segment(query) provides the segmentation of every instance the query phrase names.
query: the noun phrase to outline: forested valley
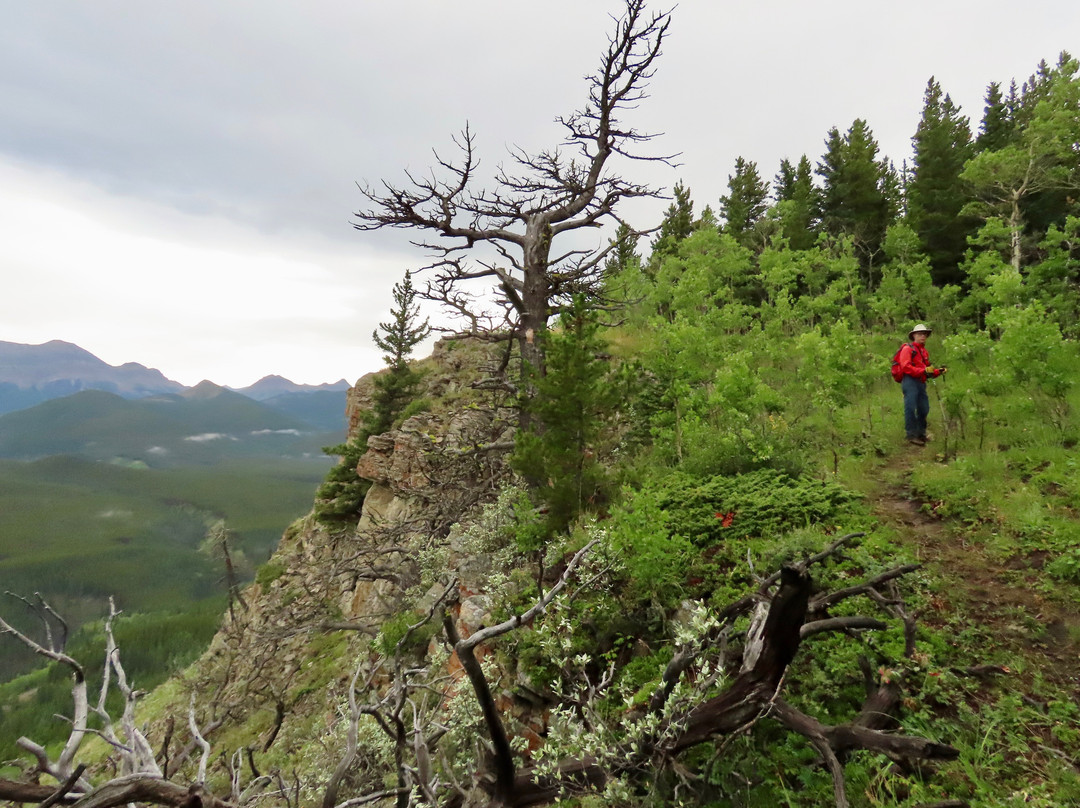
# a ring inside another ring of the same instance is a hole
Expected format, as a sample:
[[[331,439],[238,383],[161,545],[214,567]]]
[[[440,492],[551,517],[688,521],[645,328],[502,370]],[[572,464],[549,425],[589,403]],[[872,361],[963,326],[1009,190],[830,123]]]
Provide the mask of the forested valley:
[[[918,806],[922,808],[1080,805],[1080,63],[1065,52],[1016,83],[989,82],[981,115],[971,118],[930,78],[908,165],[881,155],[869,121],[843,122],[824,134],[824,151],[767,167],[739,158],[723,197],[700,204],[689,176],[675,185],[663,221],[638,230],[617,215],[619,202],[657,192],[633,182],[634,157],[653,143],[618,119],[644,100],[670,18],[628,1],[580,110],[566,117],[566,152],[517,153],[494,191],[477,191],[472,133],[459,136],[460,160],[439,158],[440,178],[363,191],[368,207],[355,214],[357,229],[405,228],[437,259],[397,285],[389,319],[375,335],[388,367],[365,381],[342,462],[322,486],[311,515],[292,526],[251,587],[234,593],[212,649],[141,703],[125,679],[105,698],[121,667],[100,656],[133,617],[113,616],[68,655],[51,637],[36,640],[51,666],[0,688],[0,715],[12,715],[33,689],[63,694],[83,683],[83,727],[40,714],[22,743],[0,730],[0,799],[53,804],[508,806]],[[888,367],[915,323],[928,324],[930,361],[948,372],[930,381],[929,443],[905,442],[901,393]],[[418,316],[419,299],[438,301],[464,316],[462,329],[425,360],[410,357],[429,327]],[[607,245],[591,252],[559,246],[564,234],[609,225]],[[467,284],[490,281],[497,304],[483,309]],[[117,653],[134,655],[146,638],[131,630]],[[613,175],[612,156],[632,158]],[[493,252],[468,262],[477,244]]]

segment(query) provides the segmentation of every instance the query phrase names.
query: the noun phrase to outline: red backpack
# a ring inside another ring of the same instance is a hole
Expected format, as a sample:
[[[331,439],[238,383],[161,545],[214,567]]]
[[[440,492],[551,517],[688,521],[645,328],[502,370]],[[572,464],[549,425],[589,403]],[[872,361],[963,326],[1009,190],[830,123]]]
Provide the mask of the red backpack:
[[[908,343],[903,343],[893,356],[891,367],[891,373],[893,380],[899,383],[902,381],[904,375],[900,363],[900,355],[904,348],[908,346]]]

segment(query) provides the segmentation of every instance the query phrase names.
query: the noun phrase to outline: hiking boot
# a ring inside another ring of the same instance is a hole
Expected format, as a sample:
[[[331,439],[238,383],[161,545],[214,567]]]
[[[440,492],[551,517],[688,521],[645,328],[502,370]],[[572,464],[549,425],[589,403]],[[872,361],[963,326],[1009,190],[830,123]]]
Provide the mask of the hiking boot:
[[[927,443],[926,439],[922,437],[914,436],[916,437],[908,437],[906,441],[914,445],[923,446]]]

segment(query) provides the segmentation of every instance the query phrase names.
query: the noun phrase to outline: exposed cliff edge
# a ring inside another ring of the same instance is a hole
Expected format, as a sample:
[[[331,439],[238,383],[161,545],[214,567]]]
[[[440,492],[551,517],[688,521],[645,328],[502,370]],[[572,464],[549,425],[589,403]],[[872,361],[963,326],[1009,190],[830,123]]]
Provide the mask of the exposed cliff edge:
[[[289,527],[275,553],[235,603],[208,651],[183,677],[154,699],[169,700],[180,690],[184,693],[160,713],[157,723],[182,726],[187,723],[188,694],[193,692],[197,720],[216,750],[246,750],[252,772],[277,769],[300,782],[305,802],[316,798],[344,750],[342,706],[358,659],[366,666],[374,659],[369,651],[384,622],[430,607],[453,579],[460,604],[453,609],[466,636],[485,620],[490,602],[483,594],[490,564],[462,541],[469,519],[494,500],[508,475],[504,455],[512,440],[511,413],[496,396],[478,392],[471,386],[495,358],[490,346],[481,343],[441,341],[430,358],[420,363],[423,379],[420,392],[429,409],[406,419],[396,430],[369,438],[356,472],[371,482],[358,523],[331,529],[310,516]],[[361,413],[371,404],[373,374],[367,375],[348,392],[350,437],[359,431]],[[166,775],[190,761],[191,747],[168,763]]]

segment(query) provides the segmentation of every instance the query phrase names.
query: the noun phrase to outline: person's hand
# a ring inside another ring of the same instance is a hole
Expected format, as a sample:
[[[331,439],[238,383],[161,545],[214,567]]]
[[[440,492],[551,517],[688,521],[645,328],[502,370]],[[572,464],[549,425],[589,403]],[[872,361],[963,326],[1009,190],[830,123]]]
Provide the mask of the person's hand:
[[[939,375],[943,375],[947,372],[947,367],[943,366],[939,369]]]

